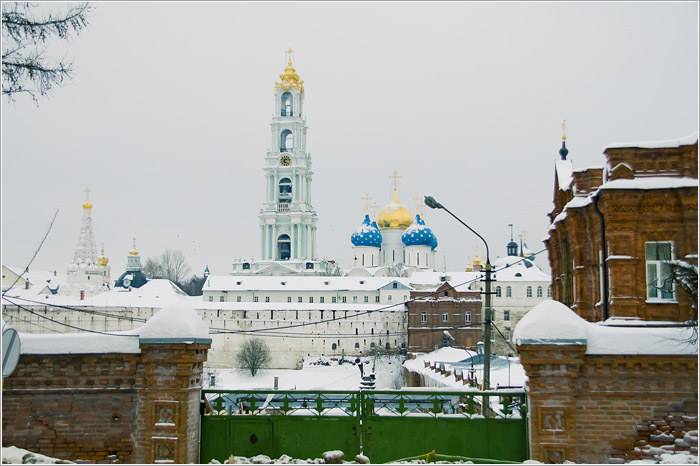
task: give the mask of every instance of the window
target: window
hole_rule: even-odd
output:
[[[364,303],[368,303],[369,298],[368,296],[364,296]]]
[[[259,297],[257,296],[255,296],[253,300],[255,301],[253,302],[257,302],[259,301]]]
[[[388,301],[391,302],[392,300],[392,295],[388,295]]]
[[[324,303],[325,301],[325,297],[321,296],[320,299],[320,303]]]
[[[509,321],[510,319],[510,312],[509,310],[505,310],[504,313],[504,317],[503,315],[504,321]]]
[[[645,246],[647,293],[647,298],[653,300],[674,300],[674,290],[669,261],[673,260],[673,250],[671,242],[647,242]]]
[[[293,116],[292,109],[292,97],[289,92],[282,93],[281,103],[282,102],[281,116]]]
[[[449,292],[448,291],[444,291],[444,296],[447,297],[449,296]]]
[[[314,301],[314,299],[311,295],[309,298],[309,303],[313,303]]]
[[[225,298],[222,294],[220,297],[220,302],[224,302],[225,300]]]
[[[337,302],[337,298],[335,297],[336,296],[332,297],[332,303],[336,303]]]
[[[446,312],[442,314],[442,322],[448,322],[449,318],[448,312],[447,314]]]
[[[465,322],[471,322],[471,311],[466,311],[465,314]]]
[[[237,296],[236,299],[237,302],[241,302],[241,296]]]
[[[526,296],[529,298],[533,297],[532,296],[532,288],[531,286],[527,286],[526,291]]]
[[[498,286],[496,288],[496,297],[501,297],[501,288],[502,287]]]
[[[209,302],[213,302],[213,296],[209,296]]]
[[[552,291],[551,286],[548,286],[547,293],[547,297],[552,297]]]
[[[395,281],[392,285],[393,289],[397,289],[398,285]]]
[[[358,302],[357,300],[357,296],[353,296],[353,303],[357,303]]]
[[[265,302],[269,303],[270,301],[270,297],[268,296],[265,297]]]
[[[380,302],[380,296],[378,295],[376,296],[375,297],[375,302],[378,303]]]
[[[283,203],[287,203],[291,202],[292,198],[292,183],[290,178],[284,177],[279,182],[279,202]]]
[[[336,350],[337,348],[337,347],[336,343],[333,343],[332,346],[332,350]]]
[[[421,322],[427,322],[427,312],[421,312]]]
[[[293,148],[293,133],[289,130],[284,130],[280,135],[280,152],[290,152]]]
[[[356,342],[355,345],[355,349],[359,349],[360,345],[359,342]]]
[[[287,297],[287,302],[290,303],[292,302],[292,297],[290,296]]]
[[[512,290],[511,286],[507,286],[506,289],[506,297],[512,297]]]
[[[302,303],[303,301],[303,299],[300,295],[298,298],[298,303]]]
[[[342,303],[346,303],[347,302],[347,298],[348,297],[344,296],[342,298]]]
[[[538,286],[537,288],[537,292],[536,296],[539,298],[543,297],[543,290],[541,286]]]

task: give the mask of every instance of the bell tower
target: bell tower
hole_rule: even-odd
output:
[[[291,47],[287,52],[287,65],[280,77],[281,82],[276,82],[274,95],[275,109],[271,122],[271,146],[266,155],[264,168],[265,186],[265,200],[259,214],[261,237],[261,261],[315,261],[317,256],[316,245],[317,216],[311,204],[311,185],[312,175],[310,154],[306,150],[306,140],[307,128],[303,112],[304,84],[292,65],[293,51]]]

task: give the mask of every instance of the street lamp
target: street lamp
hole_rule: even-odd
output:
[[[491,332],[491,267],[489,249],[488,245],[485,239],[468,225],[431,196],[427,195],[424,198],[425,205],[431,208],[444,210],[482,240],[485,246],[486,250],[485,287],[485,313],[483,334],[484,342],[484,367],[483,386],[484,390],[490,390],[490,356],[491,352],[490,348]],[[482,409],[482,414],[487,418],[489,413],[488,400],[488,396],[484,395],[484,399]]]

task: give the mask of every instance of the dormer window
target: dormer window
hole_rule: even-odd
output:
[[[292,95],[288,92],[284,92],[281,97],[281,116],[293,116],[292,105]]]

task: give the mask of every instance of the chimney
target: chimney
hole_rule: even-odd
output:
[[[81,290],[80,293],[80,299],[81,301],[84,300],[85,294],[84,290]]]

